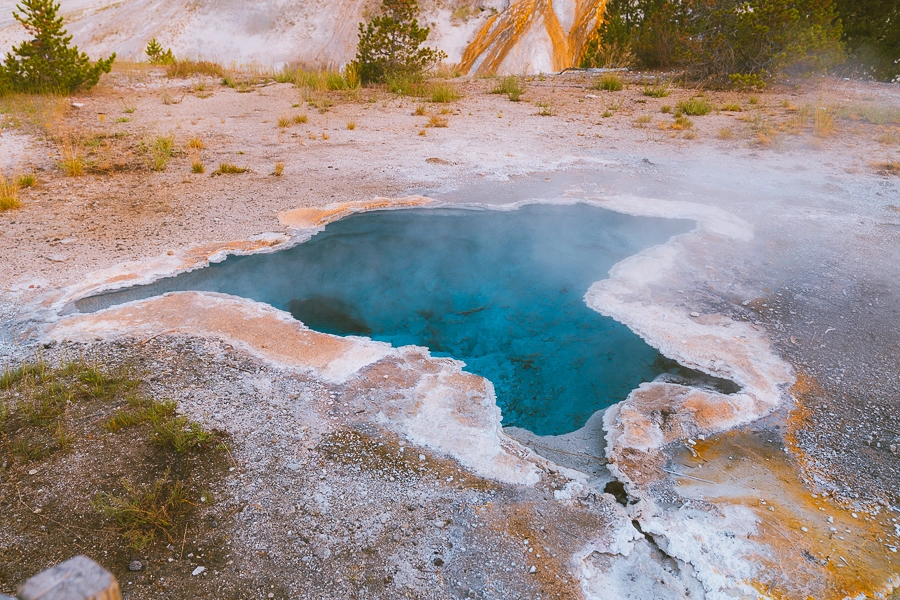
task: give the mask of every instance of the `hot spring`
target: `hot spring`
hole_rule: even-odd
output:
[[[84,312],[172,291],[213,291],[249,298],[286,310],[312,329],[332,334],[365,336],[397,346],[412,344],[427,347],[433,355],[453,357],[466,363],[466,369],[493,382],[505,426],[519,426],[540,435],[559,435],[580,428],[594,412],[624,399],[636,386],[677,368],[625,326],[590,309],[582,299],[592,283],[606,278],[610,268],[622,259],[693,228],[693,221],[628,216],[585,204],[560,205],[534,204],[513,210],[458,208],[391,210],[357,214],[331,224],[303,244],[276,253],[229,257],[220,263],[150,284],[80,300],[76,306]]]

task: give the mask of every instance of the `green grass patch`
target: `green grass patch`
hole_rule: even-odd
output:
[[[131,548],[138,551],[144,549],[161,534],[170,542],[175,542],[174,534],[176,529],[186,518],[195,504],[189,499],[185,483],[171,478],[170,473],[166,472],[164,476],[150,484],[136,485],[124,477],[120,482],[121,489],[119,493],[99,492],[92,502],[93,508],[114,519],[124,538],[128,541]]]
[[[428,92],[431,102],[436,103],[449,103],[460,99],[461,95],[456,86],[445,82],[435,82],[428,85]]]
[[[510,101],[516,102],[520,101],[522,95],[525,91],[525,83],[521,77],[514,75],[510,75],[498,78],[495,85],[489,92],[493,94],[503,94],[507,96]]]
[[[624,87],[624,83],[621,77],[615,73],[607,73],[602,75],[601,75],[592,87],[592,89],[603,90],[613,92],[621,91]]]
[[[713,108],[704,98],[695,97],[688,100],[683,100],[678,103],[678,110],[682,113],[691,116],[702,116],[710,113]]]

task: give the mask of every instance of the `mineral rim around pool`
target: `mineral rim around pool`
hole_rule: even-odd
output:
[[[650,381],[674,366],[623,325],[588,308],[583,297],[593,283],[606,277],[610,268],[624,258],[693,228],[692,221],[628,216],[585,204],[563,205],[534,204],[510,211],[447,209],[419,209],[358,214],[332,224],[304,244],[277,253],[232,257],[221,263],[142,287],[79,301],[81,311],[172,291],[199,290],[226,293],[258,300],[287,311],[314,330],[341,335],[362,335],[397,346],[416,345],[428,347],[433,356],[449,356],[466,362],[466,370],[484,376],[494,384],[505,425],[515,425],[543,435],[568,433],[581,427],[594,412],[622,400],[642,382]]]

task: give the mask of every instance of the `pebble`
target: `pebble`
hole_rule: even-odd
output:
[[[691,317],[695,317],[695,318],[700,316],[701,315],[697,312],[691,312],[690,315]]]
[[[531,566],[529,570],[529,573],[533,573],[532,574],[536,572],[536,566]]]
[[[804,526],[802,528],[801,526],[801,531],[806,532],[808,532],[808,528]]]
[[[129,571],[140,571],[143,567],[143,565],[141,561],[137,560],[134,560],[130,562],[128,567]]]
[[[202,566],[197,566],[192,572],[192,576],[196,576],[206,571],[206,568]]]
[[[38,470],[36,469],[32,469],[28,471],[28,474],[33,476],[34,475],[38,473]]]
[[[859,518],[857,517],[859,516],[855,513],[851,513],[851,517],[855,519]]]

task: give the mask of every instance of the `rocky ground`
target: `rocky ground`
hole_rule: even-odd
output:
[[[94,272],[269,233],[292,235],[279,211],[421,192],[444,202],[507,203],[527,198],[636,196],[689,202],[726,211],[750,224],[753,238],[717,243],[701,238],[673,263],[677,284],[651,290],[653,303],[703,315],[720,315],[753,328],[792,366],[799,380],[764,429],[761,456],[785,455],[803,498],[830,496],[827,509],[860,515],[881,527],[855,543],[867,553],[885,554],[876,568],[894,574],[900,433],[897,307],[900,188],[894,165],[900,160],[900,95],[896,86],[818,79],[761,93],[706,92],[672,86],[665,97],[646,96],[656,80],[630,73],[623,91],[590,89],[596,78],[575,73],[529,79],[522,103],[491,93],[495,79],[451,79],[463,98],[446,104],[392,94],[382,89],[321,92],[280,84],[231,89],[210,78],[170,79],[149,68],[125,65],[89,95],[62,100],[4,98],[0,164],[5,175],[34,171],[38,185],[20,192],[21,208],[0,214],[2,307],[4,362],[12,368],[41,354],[50,364],[65,355],[134,368],[143,395],[177,400],[180,412],[222,435],[219,444],[170,458],[152,444],[145,427],[110,435],[100,426],[125,400],[87,404],[76,420],[70,450],[28,459],[16,454],[6,433],[0,496],[0,592],[72,554],[87,553],[118,575],[128,597],[604,597],[602,586],[585,584],[587,572],[622,583],[643,567],[657,583],[642,597],[719,596],[708,580],[699,588],[691,567],[659,531],[637,543],[630,563],[612,560],[612,547],[583,559],[585,543],[615,537],[617,523],[642,520],[615,501],[630,502],[625,489],[589,465],[605,454],[582,439],[564,446],[510,433],[548,459],[588,473],[582,493],[568,494],[573,473],[541,462],[539,483],[519,486],[476,474],[446,453],[411,443],[402,433],[346,408],[362,392],[278,366],[220,338],[167,332],[151,337],[42,346],[47,309],[63,290],[91,280]],[[171,465],[190,474],[192,511],[143,550],[130,550],[115,522],[90,506],[98,492],[120,492],[122,476],[150,485]],[[876,598],[878,572],[864,582],[835,577],[822,598],[858,590]],[[680,102],[700,97],[714,110],[679,122],[671,115]],[[164,170],[152,170],[156,143],[174,137]],[[678,442],[666,451],[679,468],[694,468]],[[788,573],[764,579],[793,598]],[[60,164],[81,158],[84,176],[67,176]],[[223,161],[250,170],[239,174],[212,174]],[[670,483],[665,494],[692,495]]]

